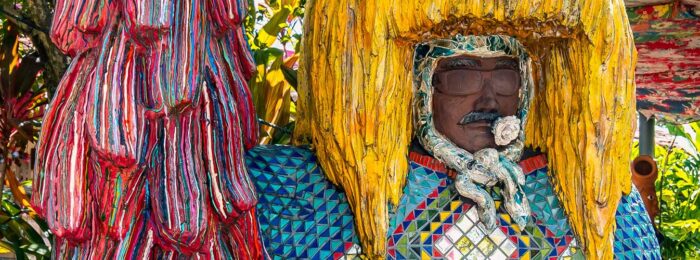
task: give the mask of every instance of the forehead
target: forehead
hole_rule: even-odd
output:
[[[515,58],[507,56],[491,57],[481,57],[465,55],[444,58],[439,60],[436,68],[439,72],[440,70],[463,69],[509,69],[518,70],[519,68],[518,60]]]

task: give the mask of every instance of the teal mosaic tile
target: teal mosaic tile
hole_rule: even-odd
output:
[[[387,259],[415,259],[427,255],[434,259],[472,257],[500,259],[507,258],[515,259],[527,254],[533,259],[557,259],[561,256],[571,256],[575,259],[581,258],[561,205],[556,197],[548,178],[546,168],[540,169],[526,176],[525,192],[533,210],[534,222],[529,224],[525,230],[517,230],[506,215],[501,215],[500,228],[491,233],[486,232],[478,221],[476,210],[470,201],[459,196],[449,178],[443,173],[432,170],[412,162],[401,203],[391,211]],[[262,239],[271,257],[275,259],[337,259],[348,255],[352,259],[359,249],[352,216],[344,194],[326,179],[316,163],[316,159],[311,152],[303,148],[269,146],[252,149],[246,157],[252,179],[259,193],[259,202],[257,209]],[[617,259],[660,259],[658,243],[637,191],[633,190],[631,194],[623,198],[616,214],[617,226],[614,249]],[[493,189],[494,198],[500,198],[498,189]]]

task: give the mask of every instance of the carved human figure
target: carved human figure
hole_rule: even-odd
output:
[[[389,211],[386,257],[391,259],[446,258],[503,259],[529,256],[533,258],[542,257],[583,256],[563,209],[550,183],[546,156],[533,149],[524,149],[524,130],[533,87],[531,61],[525,48],[516,39],[506,36],[458,36],[453,39],[435,40],[416,45],[414,59],[414,106],[415,138],[408,152],[410,170],[399,204]],[[332,184],[324,175],[313,152],[309,149],[284,146],[262,146],[249,150],[247,161],[253,181],[259,192],[257,214],[261,228],[261,237],[270,256],[283,258],[337,258],[361,254],[360,240],[345,191]],[[617,212],[618,225],[615,234],[615,254],[627,257],[659,258],[658,246],[651,223],[646,215],[638,193],[634,189],[629,196],[623,197]],[[628,236],[629,231],[640,235],[634,238]]]
[[[492,132],[492,125],[496,118],[516,115],[519,101],[519,92],[521,84],[519,68],[517,60],[507,57],[493,57],[457,56],[443,59],[439,62],[435,70],[432,83],[436,90],[433,95],[433,104],[435,128],[448,139],[464,150],[473,153],[486,148],[496,148],[495,138]]]
[[[243,161],[244,150],[256,144],[257,124],[246,82],[253,73],[253,65],[241,23],[247,9],[247,1],[233,0],[138,0],[58,0],[50,36],[60,49],[72,57],[71,64],[47,110],[37,152],[32,203],[35,210],[46,219],[55,238],[53,258],[91,259],[198,258],[227,259],[255,259],[264,257],[264,251],[259,242],[253,208],[257,199]]]

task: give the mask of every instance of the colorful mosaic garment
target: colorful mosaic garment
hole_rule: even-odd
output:
[[[497,259],[583,259],[582,255],[547,176],[546,160],[540,155],[519,163],[527,175],[524,188],[531,206],[534,220],[523,230],[518,229],[506,213],[500,214],[500,227],[488,234],[479,221],[474,205],[459,196],[443,165],[437,163],[430,157],[411,154],[411,169],[400,205],[391,211],[387,258],[392,259],[446,258]],[[257,209],[258,219],[261,229],[261,237],[271,257],[275,259],[339,259],[358,256],[360,249],[354,229],[353,218],[344,193],[329,182],[322,173],[313,154],[308,149],[282,146],[263,146],[250,150],[247,155],[249,171],[259,194]],[[633,190],[629,196],[624,196],[617,211],[614,251],[617,259],[660,259],[659,247],[653,229],[637,191]],[[494,197],[500,203],[498,190],[492,190]]]

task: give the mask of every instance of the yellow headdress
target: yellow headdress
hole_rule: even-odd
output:
[[[587,257],[593,259],[611,259],[615,212],[622,194],[630,192],[629,155],[635,121],[634,72],[636,53],[624,6],[623,0],[576,1],[572,0],[481,0],[454,1],[450,0],[312,0],[307,6],[301,62],[300,115],[296,136],[299,141],[311,139],[322,167],[330,180],[345,190],[353,212],[364,253],[371,257],[385,257],[388,203],[398,204],[408,170],[407,154],[412,133],[412,62],[415,44],[439,38],[448,38],[456,34],[471,35],[503,34],[516,37],[531,54],[535,86],[526,129],[526,144],[542,148],[547,153],[550,163],[552,181],[569,218],[572,228]]]

